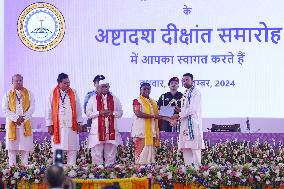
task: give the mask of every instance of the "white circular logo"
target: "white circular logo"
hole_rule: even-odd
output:
[[[26,46],[36,51],[46,51],[51,49],[55,47],[60,43],[63,38],[65,31],[65,26],[64,19],[62,15],[58,9],[52,5],[47,3],[34,3],[29,6],[23,11],[19,17],[18,22],[18,33],[21,40]]]

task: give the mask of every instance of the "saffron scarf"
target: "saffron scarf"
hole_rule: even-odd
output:
[[[98,125],[99,141],[105,141],[106,139],[106,128],[105,121],[106,117],[99,115],[98,118]],[[114,115],[110,115],[106,118],[108,119],[109,126],[108,124],[109,132],[109,140],[115,140],[115,136],[114,119]],[[107,110],[114,112],[114,100],[113,96],[109,93],[107,95]],[[104,110],[104,105],[103,101],[102,94],[98,94],[96,95],[97,105],[97,111],[99,111],[99,112]]]
[[[8,104],[9,110],[15,113],[16,111],[16,105],[17,101],[16,94],[16,90],[14,89],[12,90],[10,90],[8,96]],[[30,106],[30,102],[28,90],[25,88],[24,87],[21,91],[21,95],[23,110],[24,112],[28,111],[28,110]],[[9,119],[8,120],[8,139],[11,140],[16,140],[16,123]],[[24,123],[24,136],[32,136],[32,133],[31,124],[30,120],[26,120]]]
[[[152,115],[151,106],[153,107],[154,112],[153,112],[155,116],[158,115],[158,108],[157,104],[154,100],[150,98],[150,104],[148,100],[148,99],[144,97],[141,94],[140,98],[144,111],[144,113],[151,115]],[[146,118],[145,121],[145,145],[153,145],[153,141],[152,126],[152,119],[155,119],[153,118]],[[159,136],[158,121],[156,118],[154,122],[155,122],[156,136],[155,146],[159,146],[160,144]]]
[[[54,136],[53,140],[54,144],[59,144],[60,142],[59,123],[59,108],[60,90],[58,85],[53,91],[52,108],[52,114],[53,124]],[[77,131],[76,114],[76,107],[75,94],[74,92],[70,87],[67,91],[67,95],[69,96],[72,112],[72,129],[73,131]]]

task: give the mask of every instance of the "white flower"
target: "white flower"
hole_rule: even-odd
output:
[[[186,172],[186,167],[185,166],[181,166],[181,170],[180,168],[181,173],[185,174]]]
[[[277,182],[279,182],[281,180],[280,177],[278,177],[274,180]]]
[[[17,179],[21,178],[20,177],[20,173],[19,172],[15,172],[14,174],[14,178]]]
[[[209,175],[209,170],[208,170],[204,172],[203,171],[203,176],[206,177]]]
[[[170,172],[168,172],[168,175],[167,177],[170,181],[172,178],[172,173]]]
[[[115,174],[112,172],[111,172],[109,177],[112,179],[115,178]]]
[[[34,183],[40,183],[39,179],[35,179]]]
[[[240,172],[236,172],[236,176],[239,177],[243,174]]]
[[[147,178],[151,178],[152,177],[152,173],[148,173],[150,174],[147,174]]]
[[[219,172],[217,172],[217,175],[218,179],[221,179],[221,173]]]
[[[47,161],[48,164],[52,164],[53,160],[52,158],[49,158]]]
[[[262,180],[261,179],[259,176],[255,176],[255,177],[257,180],[258,181]]]
[[[163,178],[159,175],[155,178],[157,178],[157,180],[161,180]]]
[[[230,175],[232,171],[231,170],[227,170],[227,174]]]
[[[39,169],[35,169],[34,172],[35,176],[36,175],[40,173],[40,170]]]
[[[103,169],[105,167],[102,165],[98,165],[97,168],[99,169]]]
[[[134,173],[132,176],[133,177],[137,177],[137,174]],[[111,174],[113,174],[112,172]]]
[[[88,177],[90,179],[94,179],[95,177],[93,173],[90,173]]]
[[[73,178],[77,176],[77,173],[73,170],[71,170],[68,174],[69,177]]]
[[[200,166],[196,166],[193,168],[197,171],[199,171],[200,170]]]
[[[83,179],[86,179],[87,177],[86,173],[85,175],[84,173],[82,176]]]
[[[269,179],[268,181],[267,179],[266,184],[269,185],[270,183]]]

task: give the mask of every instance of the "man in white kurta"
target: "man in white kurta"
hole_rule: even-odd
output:
[[[179,115],[181,123],[178,146],[181,151],[182,149],[185,165],[190,165],[194,164],[201,165],[201,151],[204,147],[203,134],[202,128],[201,105],[201,94],[198,89],[194,87],[193,82],[193,75],[189,73],[183,75],[184,86],[186,89],[181,100],[181,107]]]
[[[23,76],[17,74],[12,77],[12,81],[14,88],[6,93],[3,98],[2,103],[2,109],[6,117],[6,149],[8,150],[9,166],[16,165],[16,154],[19,153],[21,154],[21,160],[24,165],[28,165],[28,161],[29,153],[33,151],[33,137],[31,131],[31,136],[25,136],[24,131],[25,123],[30,120],[34,111],[35,102],[33,94],[28,90],[23,87]],[[16,135],[15,139],[11,140],[8,136],[9,128],[8,129],[10,120],[16,124]],[[29,108],[25,112],[23,106],[23,100],[22,91],[26,90],[28,94],[29,104]],[[14,112],[9,108],[10,104],[9,97],[13,91],[16,93],[14,101],[16,101],[16,108]]]
[[[118,98],[109,92],[109,83],[105,80],[99,81],[100,92],[95,95],[91,97],[87,104],[86,111],[87,117],[92,120],[91,128],[88,139],[88,146],[91,150],[92,159],[92,163],[99,165],[103,164],[108,165],[115,163],[117,148],[118,145],[121,144],[121,137],[117,125],[117,119],[122,117],[123,112],[121,104]],[[102,129],[100,129],[100,119],[105,123],[101,123]],[[109,107],[109,104],[113,104],[113,109]],[[113,119],[113,124],[111,129],[111,127],[111,119]],[[101,106],[101,110],[99,110],[98,106]],[[101,99],[101,105],[100,103],[98,99]]]
[[[46,124],[48,128],[49,132],[52,136],[51,138],[52,142],[52,150],[54,153],[56,149],[60,149],[66,151],[67,151],[67,165],[76,165],[76,156],[79,149],[79,138],[78,133],[81,129],[81,125],[80,125],[83,121],[82,115],[82,111],[80,101],[76,91],[70,87],[70,82],[67,74],[61,73],[58,77],[58,82],[59,96],[57,100],[59,101],[58,106],[58,111],[59,135],[59,143],[56,143],[54,139],[55,129],[54,127],[55,123],[55,119],[53,113],[54,111],[53,104],[56,99],[54,99],[54,90],[50,94],[48,98],[48,102],[46,108]],[[76,112],[75,121],[77,127],[75,131],[73,128],[72,121],[72,101],[68,94],[68,90],[72,90],[74,94],[75,98],[75,114]]]

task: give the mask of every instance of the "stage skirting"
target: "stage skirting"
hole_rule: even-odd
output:
[[[252,133],[230,132],[204,132],[204,140],[207,141],[208,145],[210,146],[214,145],[219,142],[228,140],[230,141],[234,140],[241,141],[249,141],[254,142],[258,140],[262,142],[266,141],[271,144],[277,143],[278,144],[279,142],[284,143],[284,133]],[[174,142],[172,143],[176,143],[178,139],[178,133],[174,132],[168,133],[170,132],[160,132],[160,136],[161,140],[168,140]],[[50,135],[46,132],[34,132],[33,135],[34,140],[36,140],[40,142],[43,142],[45,138],[46,139],[50,139]],[[130,132],[121,132],[121,136],[123,141],[124,142],[130,139],[131,137]],[[88,135],[88,133],[84,132],[79,134],[80,141],[83,141],[87,139]],[[5,136],[5,132],[0,132],[0,140],[3,140]]]
[[[162,189],[162,187],[158,184],[149,184],[149,179],[145,178],[127,178],[123,179],[116,179],[96,180],[92,180],[72,179],[75,184],[75,188],[78,189],[100,189],[107,185],[119,184],[120,189]],[[47,185],[43,183],[31,183],[24,181],[22,181],[17,184],[17,188],[20,189],[48,189]],[[188,184],[174,183],[172,188],[177,189],[207,189],[207,188],[199,184],[194,183],[192,184]],[[220,189],[250,189],[253,187],[249,186],[221,186]],[[266,189],[284,189],[284,186],[282,186],[274,188],[268,185],[261,188]],[[4,189],[9,189],[6,185]]]

